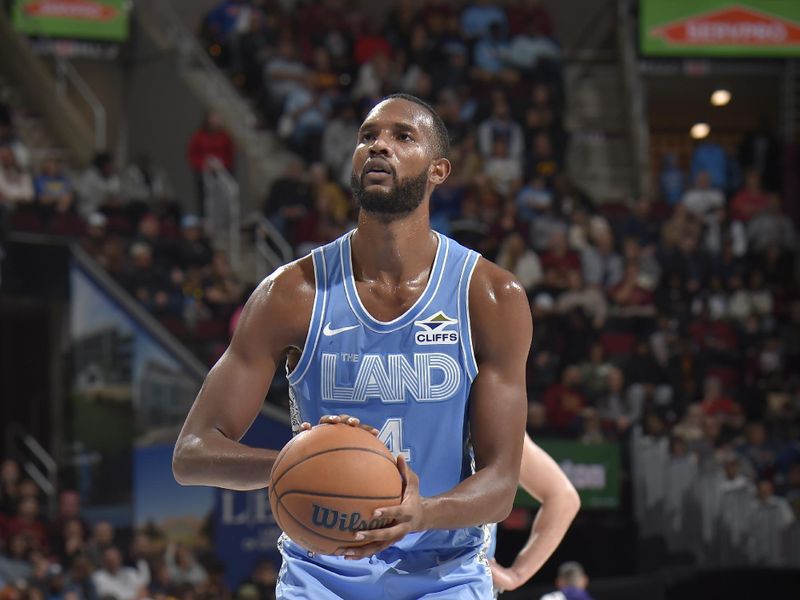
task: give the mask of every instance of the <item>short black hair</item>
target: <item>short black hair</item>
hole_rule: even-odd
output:
[[[450,147],[450,140],[447,128],[444,122],[431,105],[419,98],[413,95],[405,93],[394,93],[383,98],[379,103],[385,101],[395,99],[402,99],[416,104],[424,108],[432,116],[435,136],[434,147],[438,155],[437,158],[444,157],[448,155]]]

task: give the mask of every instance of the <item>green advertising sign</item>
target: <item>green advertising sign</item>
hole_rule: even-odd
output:
[[[652,56],[765,57],[785,57],[800,56],[800,0],[640,0],[640,41],[642,54]]]
[[[619,507],[620,499],[620,454],[618,445],[609,443],[593,444],[584,444],[576,441],[558,440],[536,440],[537,444],[553,457],[578,491],[583,509],[615,509]],[[520,488],[516,497],[515,506],[530,507],[538,506],[538,502]]]
[[[128,38],[128,24],[129,0],[16,0],[13,6],[12,17],[15,29],[27,35],[66,39],[81,39],[122,42]]]

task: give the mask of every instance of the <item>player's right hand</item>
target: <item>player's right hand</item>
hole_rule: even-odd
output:
[[[514,570],[502,566],[497,563],[495,559],[490,559],[490,565],[492,576],[493,586],[503,591],[510,591],[516,589],[521,586],[524,581]]]
[[[379,430],[367,424],[362,424],[358,418],[345,414],[338,415],[328,415],[321,417],[319,424],[334,424],[341,423],[355,427],[359,427],[377,437],[379,434]]]

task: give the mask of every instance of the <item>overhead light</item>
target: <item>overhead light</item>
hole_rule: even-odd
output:
[[[731,101],[732,96],[729,90],[723,89],[716,89],[712,94],[710,100],[712,105],[719,107],[727,105]]]
[[[699,122],[693,125],[690,131],[690,134],[693,139],[704,139],[709,135],[710,131],[710,126],[706,123]]]

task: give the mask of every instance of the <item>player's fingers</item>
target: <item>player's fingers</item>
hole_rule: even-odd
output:
[[[311,429],[312,427],[312,425],[308,422],[303,422],[302,424],[301,422],[300,429],[302,431],[306,431]]]
[[[332,424],[339,423],[340,421],[338,416],[334,415],[326,415],[321,417],[319,423],[322,424]]]
[[[393,521],[397,523],[404,523],[411,520],[412,516],[407,509],[407,507],[401,504],[396,506],[385,507],[375,510],[373,514],[373,519],[381,518],[390,523]]]
[[[361,424],[360,427],[373,435],[377,437],[379,434],[379,430],[374,427],[370,425],[365,424]]]
[[[406,523],[400,523],[387,527],[360,531],[355,534],[354,539],[359,542],[365,541],[370,543],[379,542],[392,542],[400,539],[409,533],[409,528]]]

